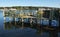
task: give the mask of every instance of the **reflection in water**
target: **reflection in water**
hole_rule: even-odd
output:
[[[5,27],[5,28],[3,29],[8,30],[19,28],[24,29],[25,28],[29,28],[36,29],[38,31],[35,33],[40,34],[44,31],[43,30],[39,28],[39,29],[35,26],[34,26],[31,24],[32,25],[23,23],[20,22],[19,24],[15,21],[13,22],[6,22],[4,23]],[[15,25],[15,23],[16,23],[16,24]]]
[[[45,37],[49,37],[50,34],[50,37],[57,37],[57,32],[55,28],[54,30],[48,30],[48,28],[47,29],[43,28],[43,26],[37,26],[37,25],[30,23],[30,24],[28,23],[27,25],[26,23],[21,23],[20,20],[19,21],[15,21],[16,20],[15,17],[13,18],[14,21],[11,21],[11,19],[9,19],[9,22],[6,22],[6,20],[4,20],[4,28],[5,30],[14,30],[15,29],[16,30],[16,29],[20,29],[21,30],[22,29],[24,31],[25,27],[27,31],[30,32],[30,30],[29,29],[33,30],[32,34],[35,36],[33,33],[36,30],[37,37],[39,36],[39,37],[44,37],[45,36]],[[45,23],[46,21],[43,20],[44,21],[43,24],[47,24]],[[47,21],[47,23],[50,23]],[[18,34],[14,32],[15,34]],[[25,36],[28,36],[24,34]],[[11,18],[10,16],[9,18]],[[39,21],[41,21],[40,19]],[[28,34],[30,34],[29,32]],[[26,22],[27,20],[25,21]],[[22,34],[23,32],[21,33]],[[47,16],[46,16],[47,17]],[[44,18],[45,19],[45,18]],[[40,22],[39,22],[40,23]],[[18,31],[19,31],[19,30]],[[25,32],[24,32],[25,33]],[[27,32],[26,32],[27,33]],[[10,33],[9,33],[10,34]],[[15,35],[14,36],[15,36]]]
[[[14,29],[18,29],[22,28],[20,29],[28,28],[35,29],[36,30],[36,34],[42,37],[42,36],[46,34],[43,34],[46,33],[47,35],[47,32],[50,36],[48,37],[57,37],[58,36],[57,31],[56,29],[52,30],[45,30],[44,27],[43,29],[41,25],[41,27],[36,25],[31,24],[33,23],[28,24],[30,23],[27,24],[19,21],[9,21],[11,22],[6,22],[4,23],[5,27],[5,30],[10,30]]]
[[[12,29],[12,27],[19,28],[29,27],[34,28],[30,26],[32,25],[23,23],[20,22],[19,24],[18,20],[16,23],[16,21],[12,22],[14,21],[10,22],[6,22],[4,23],[5,27],[5,29],[9,28]]]

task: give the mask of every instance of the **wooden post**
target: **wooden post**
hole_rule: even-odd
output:
[[[51,26],[52,18],[52,10],[50,10],[49,22],[49,26]]]
[[[57,11],[58,15],[57,19],[58,23],[57,26],[59,27],[60,25],[60,14],[58,9],[58,13]],[[59,29],[60,29],[60,28],[59,28]]]
[[[9,19],[9,23],[11,24],[11,16]]]
[[[4,20],[4,24],[6,21],[5,12],[5,8],[3,11]]]
[[[21,22],[24,22],[24,20],[25,19],[21,18]]]
[[[5,16],[5,11],[3,9],[3,16]]]
[[[6,17],[4,17],[4,24],[6,21]]]
[[[33,25],[32,24],[33,22],[31,17],[30,22],[31,28]]]
[[[16,17],[15,19],[15,26],[16,24]]]

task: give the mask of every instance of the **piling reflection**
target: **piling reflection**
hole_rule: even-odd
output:
[[[18,21],[11,21],[7,22],[4,22],[4,26],[5,28],[3,29],[8,30],[20,28],[22,29],[30,27],[28,28],[30,28],[38,30],[36,32],[37,35],[43,35],[44,34],[41,34],[45,32],[49,34],[49,37],[57,37],[58,35],[58,30],[55,28],[50,28],[50,29],[47,27],[40,26],[34,25],[31,23],[26,23],[28,24]],[[43,36],[41,36],[41,37],[42,37]]]
[[[30,24],[32,25],[28,24],[18,21],[12,21],[8,22],[4,22],[5,28],[5,29],[9,29],[10,28],[11,30],[12,27],[19,28],[29,27],[33,28],[32,24]]]
[[[43,32],[43,29],[38,28],[35,24],[33,27],[32,23],[30,24],[22,23],[18,21],[13,21],[15,22],[11,21],[13,22],[5,22],[4,25],[4,29],[7,30],[15,29],[20,28],[24,29],[25,28],[29,28],[36,29],[38,31],[35,33],[40,34]],[[15,25],[15,23],[16,23],[16,24]]]

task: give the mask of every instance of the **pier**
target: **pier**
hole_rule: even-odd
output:
[[[45,26],[50,26],[53,27],[52,25],[54,24],[51,24],[54,19],[56,21],[56,20],[58,21],[60,19],[58,18],[59,16],[57,14],[59,14],[59,8],[49,8],[49,7],[19,7],[19,8],[15,8],[16,7],[8,8],[8,7],[5,8],[0,10],[3,10],[3,16],[4,16],[4,19],[6,21],[6,17],[9,17],[9,21],[11,21],[13,19],[13,21],[16,21],[18,19],[19,22],[30,23],[31,24],[32,23],[32,24],[39,24],[39,27],[40,25],[44,25],[45,24]],[[57,27],[58,25],[57,24],[59,24],[59,22],[57,24],[54,25]],[[56,14],[57,16],[55,17],[55,14],[56,12],[58,13]],[[43,22],[44,20],[46,23]],[[58,17],[56,18],[56,17]],[[26,20],[27,19],[27,21]],[[52,21],[50,22],[50,21]],[[47,24],[46,24],[47,23]]]
[[[59,8],[55,8],[43,7],[18,7],[20,8],[13,7],[11,8],[7,7],[3,7],[5,8],[1,9],[3,12],[4,19],[6,22],[6,17],[9,17],[9,21],[11,21],[13,18],[13,21],[17,21],[15,20],[18,19],[18,21],[26,23],[30,23],[39,24],[39,25],[44,24],[48,26],[52,26],[51,25],[52,20],[57,20],[58,22],[59,18],[59,11],[60,9]],[[49,24],[46,24],[43,22],[41,21],[45,21]],[[27,21],[24,20],[27,19]],[[56,13],[56,17],[55,15]],[[50,21],[51,21],[51,22],[50,23]],[[59,25],[59,22],[58,23]],[[56,25],[57,27],[57,24]]]
[[[8,26],[11,27],[12,26],[19,27],[20,29],[20,26],[23,30],[24,26],[28,26],[32,28],[33,27],[34,29],[34,27],[38,30],[40,31],[43,30],[50,33],[50,37],[57,37],[58,34],[56,33],[60,32],[59,25],[60,27],[59,23],[60,25],[59,21],[59,17],[60,11],[59,13],[60,9],[59,8],[55,8],[45,7],[14,7],[8,8],[10,7],[3,7],[5,8],[1,9],[0,10],[3,11],[4,21],[5,28],[9,29]],[[8,22],[7,20],[8,17]]]

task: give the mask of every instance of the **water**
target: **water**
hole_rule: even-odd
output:
[[[28,24],[23,24],[23,23],[19,25],[18,24],[14,25],[16,24],[7,23],[9,22],[4,23],[4,19],[2,11],[0,11],[0,37],[49,37],[50,35],[51,34],[47,31],[41,30],[40,26],[39,28],[36,28],[36,26],[32,26]],[[8,19],[7,20],[8,22]],[[59,34],[59,33],[58,32],[58,34]]]

